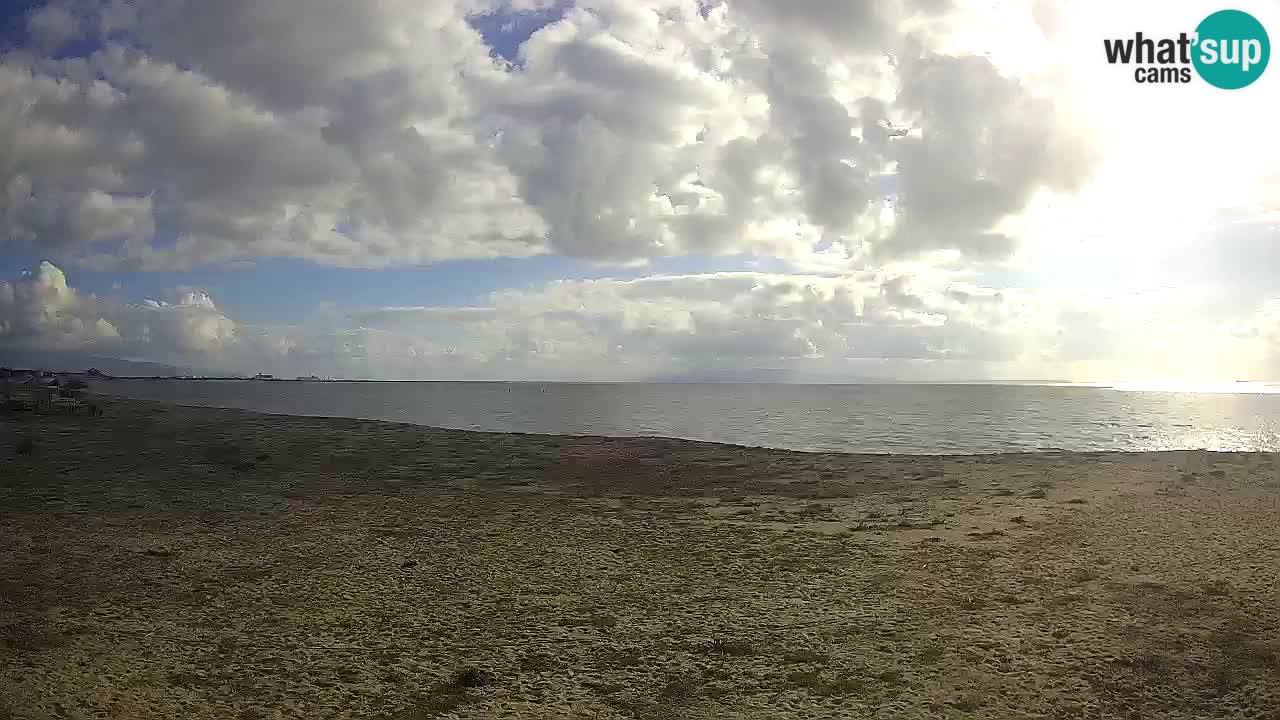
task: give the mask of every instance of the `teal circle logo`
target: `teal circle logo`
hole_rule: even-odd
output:
[[[1263,25],[1250,14],[1237,10],[1222,10],[1209,15],[1196,28],[1198,38],[1192,60],[1197,73],[1208,83],[1218,88],[1234,90],[1248,86],[1260,77],[1268,64],[1270,51],[1269,38]]]

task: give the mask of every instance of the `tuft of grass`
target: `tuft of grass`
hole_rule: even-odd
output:
[[[465,689],[469,689],[483,687],[490,685],[493,681],[492,675],[483,669],[472,667],[466,667],[455,672],[448,682],[448,687]]]
[[[918,662],[923,665],[931,665],[939,661],[945,653],[944,647],[936,645],[930,645],[922,650],[917,656]]]
[[[703,684],[690,677],[682,676],[676,676],[668,679],[658,691],[659,698],[667,703],[678,704],[687,704],[697,697]]]
[[[1229,595],[1232,589],[1229,583],[1223,579],[1219,578],[1209,581],[1203,585],[1204,592],[1211,597],[1221,597]]]
[[[1153,681],[1159,681],[1168,677],[1170,673],[1170,664],[1168,658],[1162,655],[1151,653],[1143,653],[1129,659],[1126,664],[1138,675]]]
[[[830,505],[819,503],[810,503],[799,510],[798,514],[802,516],[811,517],[824,517],[830,515],[834,509]]]
[[[756,648],[748,641],[739,639],[715,638],[706,644],[705,650],[706,654],[739,657],[753,656]]]
[[[1226,664],[1216,664],[1209,670],[1206,680],[1215,695],[1219,697],[1227,695],[1237,689],[1246,682],[1246,677],[1236,668]]]
[[[214,644],[218,652],[224,655],[235,651],[239,645],[239,641],[235,636],[229,635],[222,635],[216,640]]]
[[[589,626],[602,630],[606,630],[617,626],[619,621],[616,617],[609,615],[594,615],[589,621]]]
[[[7,648],[16,654],[45,652],[63,647],[68,643],[65,635],[55,631],[43,624],[19,624],[0,629],[0,649]]]
[[[975,712],[982,707],[985,703],[984,699],[979,695],[973,692],[969,692],[964,694],[954,702],[954,707],[962,712],[969,713]]]
[[[552,669],[557,666],[553,657],[543,653],[532,653],[522,657],[518,662],[518,668],[524,672],[544,672]]]
[[[1213,663],[1205,680],[1216,696],[1223,696],[1235,690],[1259,674],[1273,676],[1280,672],[1280,644],[1259,640],[1257,628],[1234,622],[1215,633],[1213,640]]]
[[[413,699],[411,703],[388,717],[388,720],[424,720],[452,712],[468,701],[468,690],[487,686],[493,683],[493,676],[483,669],[472,667],[465,667],[458,670],[445,681]]]
[[[204,448],[204,457],[211,464],[233,465],[241,461],[243,454],[242,449],[237,443],[229,441],[223,441],[210,444]]]
[[[1087,504],[1088,500],[1081,498],[1072,498],[1065,501],[1066,504],[1072,504],[1076,505],[1083,504]]]
[[[1093,581],[1100,578],[1100,574],[1095,570],[1091,568],[1081,568],[1074,571],[1071,576],[1073,581],[1077,583],[1081,583]]]

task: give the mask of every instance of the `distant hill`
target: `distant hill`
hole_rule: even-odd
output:
[[[32,351],[0,349],[0,366],[47,370],[62,372],[82,372],[93,366],[107,375],[124,376],[176,376],[194,373],[188,368],[149,362],[118,359],[71,351]]]

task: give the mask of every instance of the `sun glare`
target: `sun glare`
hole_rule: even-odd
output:
[[[1244,381],[1227,382],[1217,381],[1153,381],[1131,381],[1099,384],[1113,389],[1128,392],[1154,392],[1200,394],[1280,394],[1280,383]]]

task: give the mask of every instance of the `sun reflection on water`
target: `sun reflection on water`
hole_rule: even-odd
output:
[[[1126,381],[1111,383],[1083,384],[1094,387],[1104,387],[1125,392],[1157,392],[1203,394],[1280,394],[1280,383],[1245,381],[1226,382],[1218,381]]]

